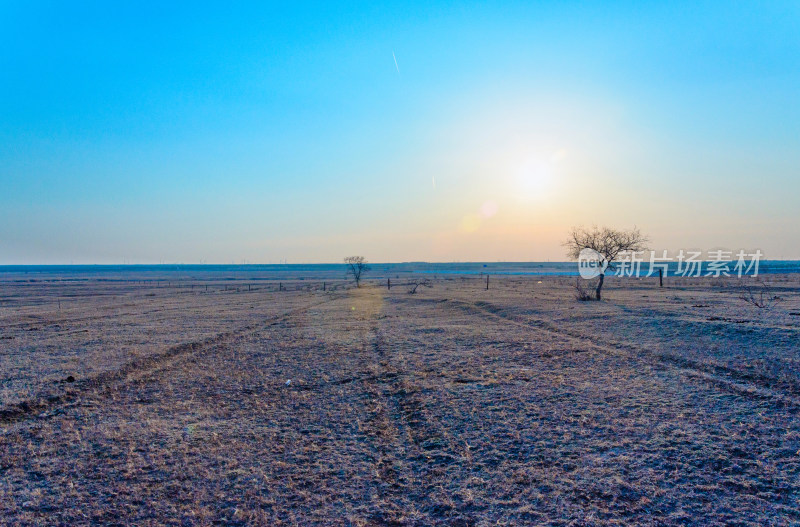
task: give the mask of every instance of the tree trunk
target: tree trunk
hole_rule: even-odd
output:
[[[599,274],[599,281],[598,285],[596,289],[596,300],[600,301],[601,299],[601,291],[604,281],[604,273]]]

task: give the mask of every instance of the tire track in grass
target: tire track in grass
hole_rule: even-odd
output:
[[[377,456],[374,472],[382,484],[376,489],[382,504],[369,513],[368,521],[382,525],[397,526],[406,524],[402,519],[409,512],[399,503],[413,494],[413,476],[408,469],[406,461],[410,434],[407,424],[399,417],[397,395],[401,372],[391,371],[386,360],[386,349],[383,334],[376,325],[370,329],[370,340],[368,347],[379,368],[378,374],[360,380],[363,384],[366,400],[377,403],[371,419],[365,423],[365,432],[372,440]]]
[[[426,486],[427,474],[444,466],[461,461],[457,453],[450,451],[445,430],[430,413],[425,398],[429,390],[415,381],[415,377],[426,374],[413,368],[397,350],[402,349],[407,335],[403,333],[395,335],[390,324],[397,318],[375,315],[365,333],[362,353],[368,364],[361,375],[345,378],[324,384],[360,384],[371,415],[363,424],[362,432],[370,439],[375,457],[373,473],[377,476],[376,500],[366,513],[367,524],[396,526],[414,524],[409,518],[425,519],[422,524],[440,524],[454,519],[450,508],[429,501],[429,490]]]
[[[349,385],[363,405],[365,416],[358,424],[359,436],[368,443],[371,487],[370,493],[374,493],[374,498],[363,504],[360,511],[367,525],[379,525],[396,526],[407,525],[409,515],[418,517],[417,504],[410,496],[418,494],[407,460],[409,449],[414,446],[409,440],[412,435],[399,407],[403,392],[401,386],[405,384],[408,373],[392,359],[391,346],[387,343],[383,326],[387,319],[382,313],[385,300],[381,291],[371,288],[363,288],[350,292],[346,297],[356,323],[353,327],[337,326],[336,330],[358,334],[357,341],[348,343],[348,350],[357,358],[355,371],[338,379],[330,379],[302,387],[308,390],[323,390],[337,386]]]
[[[527,316],[523,319],[496,305],[485,301],[472,302],[461,300],[442,299],[438,301],[444,306],[486,316],[528,329],[537,329],[571,339],[586,347],[636,360],[648,357],[663,365],[676,368],[685,374],[710,383],[721,389],[750,398],[768,400],[790,409],[793,413],[800,410],[800,386],[791,386],[789,390],[779,385],[776,379],[767,376],[738,371],[721,365],[705,363],[667,353],[657,353],[622,342],[603,340],[585,335],[573,330],[565,329],[550,321],[540,318]],[[410,302],[414,300],[404,300],[399,302]]]
[[[104,312],[114,311],[114,316],[147,317],[148,320],[164,321],[174,319],[168,313],[175,312],[182,312],[188,309],[199,309],[213,307],[219,303],[213,301],[218,299],[217,292],[195,295],[198,300],[206,300],[210,302],[197,302],[191,303],[179,302],[186,299],[177,298],[173,295],[166,295],[160,298],[173,300],[162,308],[149,309],[145,311],[138,311],[134,309],[121,311],[121,308],[151,307],[153,302],[143,302],[139,304],[110,304],[97,307]],[[108,313],[98,315],[89,315],[72,318],[62,314],[60,318],[48,318],[45,326],[80,323],[108,319]],[[39,314],[20,315],[32,320],[22,320],[3,325],[3,329],[25,329],[34,324],[45,322]],[[237,304],[243,306],[255,306],[270,299],[261,297],[247,299],[250,303]],[[277,291],[266,291],[257,290],[250,292],[246,291],[240,294],[261,292],[266,293],[273,293]],[[54,301],[41,304],[51,306],[57,314]],[[162,317],[153,319],[147,315],[166,315]],[[247,307],[242,307],[241,311],[246,311]],[[153,301],[157,301],[160,297],[156,297]]]
[[[128,382],[157,371],[167,369],[180,358],[206,350],[218,348],[226,342],[234,338],[245,336],[282,322],[294,315],[334,301],[342,297],[333,295],[325,300],[294,308],[279,314],[271,316],[260,322],[246,325],[234,330],[222,332],[201,340],[188,342],[169,347],[164,352],[153,354],[125,363],[118,369],[101,372],[86,378],[71,382],[61,381],[62,392],[45,391],[35,396],[4,408],[0,408],[0,424],[9,424],[37,416],[50,417],[80,397],[93,393],[100,393],[107,389],[115,382]]]
[[[409,362],[404,363],[402,355],[403,344],[414,334],[414,330],[393,333],[389,327],[383,337],[379,334],[376,338],[376,356],[391,358],[391,367],[399,372],[398,376],[387,382],[386,397],[396,394],[397,398],[392,405],[392,414],[398,430],[407,430],[405,444],[397,442],[407,449],[401,456],[398,451],[398,458],[408,462],[407,469],[402,475],[410,474],[414,479],[413,484],[390,495],[406,497],[423,519],[420,524],[449,524],[455,521],[470,521],[475,511],[457,502],[451,506],[435,501],[436,492],[428,492],[427,482],[444,481],[440,478],[428,478],[438,461],[420,458],[420,448],[427,439],[437,437],[437,440],[426,444],[429,454],[455,454],[454,458],[442,457],[440,467],[449,473],[465,470],[472,465],[469,459],[459,457],[452,437],[445,434],[448,428],[428,413],[432,409],[440,417],[447,415],[447,408],[436,408],[436,399],[428,400],[425,391],[415,392],[413,388],[427,386],[419,371],[425,360],[424,356],[409,355]],[[635,376],[636,364],[649,364],[651,359],[660,364],[660,359],[644,353],[638,357],[630,350],[591,342],[586,335],[565,333],[546,320],[542,322],[541,327],[513,319],[509,312],[493,313],[489,310],[503,311],[497,306],[484,304],[477,306],[468,302],[408,298],[395,303],[411,308],[428,305],[446,307],[471,316],[458,323],[475,326],[475,315],[485,318],[487,323],[507,328],[512,324],[526,330],[527,334],[540,328],[545,338],[550,335],[559,339],[574,342],[582,348],[610,354],[629,362]],[[736,391],[730,380],[706,377],[702,383],[687,383],[696,393],[715,395],[721,391]],[[677,366],[678,382],[682,375],[700,375],[693,371]],[[796,510],[776,504],[785,513],[796,518]],[[380,524],[391,524],[387,521],[396,519],[388,516],[374,518]],[[478,458],[478,467],[484,461],[492,459],[483,451]],[[771,403],[775,400],[776,394],[767,392],[761,395]],[[595,501],[604,501],[606,494],[597,494]],[[402,386],[410,386],[405,393],[396,393]],[[753,397],[762,398],[759,394],[744,393]],[[493,511],[505,511],[499,504]],[[739,389],[746,390],[751,388],[743,384]],[[446,310],[441,315],[447,319]],[[706,386],[721,382],[718,386]],[[426,343],[418,343],[425,348]],[[744,404],[746,399],[739,400]]]
[[[393,431],[393,441],[376,445],[382,459],[377,472],[387,485],[384,497],[395,502],[402,501],[405,508],[400,510],[405,519],[392,515],[393,508],[379,512],[370,519],[382,525],[407,525],[411,524],[430,525],[472,525],[471,512],[445,500],[430,499],[432,494],[436,494],[435,483],[443,470],[463,470],[463,464],[471,465],[471,460],[463,454],[464,450],[459,440],[436,415],[436,408],[431,407],[435,394],[441,387],[430,386],[428,377],[432,372],[438,379],[440,375],[420,367],[412,355],[407,357],[403,350],[409,341],[409,331],[417,335],[415,330],[404,327],[400,333],[390,326],[386,328],[374,327],[371,345],[376,362],[381,365],[381,374],[375,377],[372,392],[379,394],[385,406],[385,420]],[[389,322],[409,319],[407,315],[386,318]],[[418,521],[409,523],[409,517],[414,517]]]

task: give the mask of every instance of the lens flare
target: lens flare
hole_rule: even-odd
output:
[[[462,232],[468,233],[472,233],[476,231],[480,228],[481,223],[481,219],[479,215],[475,214],[470,214],[463,217],[461,223],[461,228]]]
[[[480,211],[480,216],[487,219],[493,217],[497,213],[498,209],[498,205],[493,201],[490,200],[483,203],[480,208],[479,213]]]

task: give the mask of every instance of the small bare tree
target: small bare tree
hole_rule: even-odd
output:
[[[591,293],[590,284],[587,285],[586,281],[581,278],[577,278],[575,286],[575,296],[578,301],[590,301],[596,299]]]
[[[759,281],[754,285],[740,285],[740,291],[739,298],[749,304],[761,309],[769,310],[782,300],[781,296],[776,295],[772,289],[764,282]]]
[[[636,252],[645,250],[648,239],[636,228],[629,230],[617,230],[606,227],[600,228],[595,226],[591,230],[580,227],[573,228],[567,241],[563,244],[566,248],[568,257],[575,260],[580,258],[581,251],[588,249],[595,251],[602,260],[603,265],[600,270],[598,283],[595,292],[595,300],[601,300],[601,293],[606,269],[615,270],[614,261],[622,254],[628,252]]]
[[[410,294],[415,294],[418,288],[421,287],[431,288],[432,286],[431,281],[426,278],[424,279],[420,279],[412,280],[408,283],[409,287],[408,292]]]
[[[352,275],[357,287],[360,287],[360,282],[363,273],[371,270],[364,256],[351,256],[344,258],[344,262],[348,267],[347,271],[349,275]]]

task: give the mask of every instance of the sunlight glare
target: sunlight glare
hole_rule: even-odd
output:
[[[553,179],[552,166],[538,159],[530,159],[518,170],[515,180],[515,195],[520,199],[526,201],[543,199],[549,195],[552,189]]]

